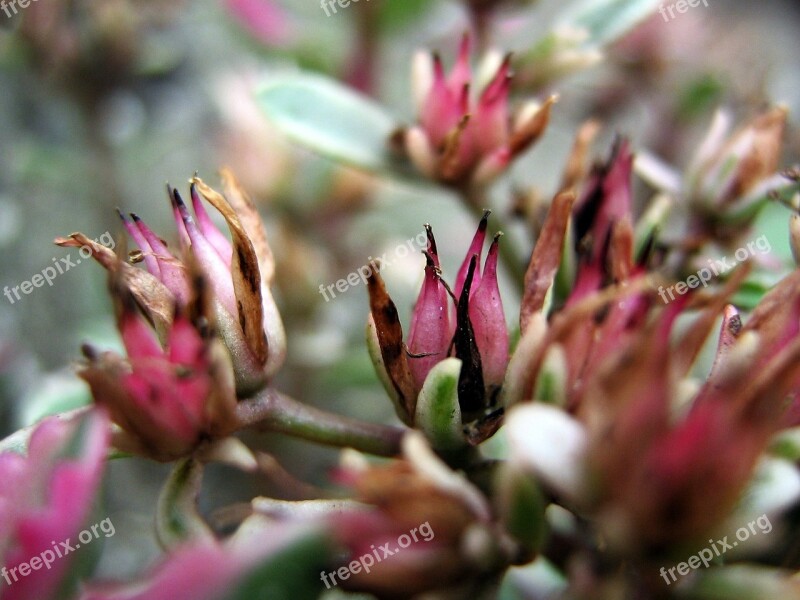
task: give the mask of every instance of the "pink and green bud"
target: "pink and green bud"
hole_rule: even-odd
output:
[[[509,336],[497,278],[497,265],[500,233],[492,241],[478,287],[472,295],[469,306],[469,318],[473,325],[476,342],[481,357],[485,385],[490,395],[502,385],[509,360]]]
[[[110,429],[107,415],[103,410],[94,409],[85,415],[70,419],[49,417],[36,426],[29,440],[26,455],[7,452],[0,455],[0,561],[3,566],[2,597],[7,600],[54,600],[74,593],[74,557],[61,555],[59,542],[74,540],[88,522],[101,478],[109,443]],[[41,568],[31,570],[33,560],[39,559]]]
[[[494,405],[504,379],[509,360],[509,338],[497,278],[499,235],[495,237],[481,273],[480,258],[486,237],[488,210],[481,221],[472,241],[466,258],[457,275],[455,293],[443,282],[434,238],[429,225],[424,280],[412,316],[409,334],[405,346],[397,312],[378,274],[372,273],[369,287],[371,312],[369,344],[376,368],[399,409],[398,413],[405,422],[413,424],[419,395],[435,367],[450,357],[456,357],[461,365],[457,383],[459,405],[466,422],[485,417],[484,413]]]
[[[473,75],[470,63],[470,37],[464,35],[456,63],[448,77],[438,55],[428,56],[420,55],[415,62],[414,81],[419,104],[419,123],[405,131],[405,150],[412,162],[426,175],[450,185],[461,186],[485,183],[504,172],[513,159],[535,142],[546,129],[553,97],[543,105],[529,104],[513,119],[508,100],[511,77],[509,56],[503,61],[488,84],[478,96],[471,93]]]
[[[197,177],[193,178],[190,189],[191,208],[186,204],[178,191],[168,186],[168,193],[176,223],[181,250],[179,259],[166,245],[137,215],[133,214],[128,218],[120,213],[124,226],[141,251],[136,258],[144,262],[147,271],[167,289],[161,290],[152,282],[140,282],[130,287],[139,304],[148,312],[155,302],[161,306],[159,319],[147,314],[158,326],[159,334],[163,341],[168,325],[163,324],[163,313],[171,311],[173,303],[184,308],[190,300],[190,275],[195,268],[200,270],[213,288],[212,314],[208,314],[232,356],[238,391],[246,395],[264,386],[282,364],[285,354],[285,336],[282,323],[269,288],[274,272],[274,264],[260,217],[253,203],[240,188],[230,171],[223,173],[226,195],[219,194]],[[203,203],[209,202],[223,217],[230,231],[231,240],[213,222]],[[94,257],[111,271],[117,270],[118,266],[101,248]],[[79,239],[61,240],[62,245],[75,245]]]
[[[127,355],[127,360],[110,352],[100,353],[89,347],[83,349],[90,363],[79,373],[90,386],[96,403],[107,408],[113,420],[125,433],[116,444],[128,451],[165,461],[173,460],[189,453],[203,440],[226,433],[227,420],[232,420],[235,398],[233,387],[224,374],[231,366],[214,349],[215,340],[201,333],[180,310],[174,319],[164,348],[150,327],[139,314],[130,296],[123,292],[119,327]]]

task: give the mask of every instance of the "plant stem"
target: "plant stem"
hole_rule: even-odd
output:
[[[379,456],[396,456],[400,451],[400,444],[404,431],[397,427],[368,423],[324,411],[297,401],[271,388],[267,388],[251,399],[240,402],[237,408],[237,415],[240,427],[255,427],[262,430],[282,433],[303,439],[323,444],[340,447],[350,447],[359,451]]]

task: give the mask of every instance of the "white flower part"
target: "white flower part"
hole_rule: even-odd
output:
[[[462,501],[473,513],[479,519],[486,522],[490,520],[491,514],[487,500],[479,490],[461,474],[452,470],[433,452],[423,434],[417,431],[410,431],[404,437],[402,443],[403,454],[417,474],[427,479],[440,490]]]
[[[680,173],[675,168],[663,161],[655,155],[644,150],[636,152],[633,168],[636,174],[658,190],[675,196],[681,192],[683,184]]]
[[[703,141],[691,161],[687,171],[688,177],[687,181],[691,185],[694,179],[706,165],[710,161],[721,151],[728,135],[731,130],[733,122],[733,118],[731,112],[725,109],[718,109],[715,113],[710,126]]]
[[[553,29],[553,34],[559,43],[557,48],[576,47],[590,40],[590,31],[586,28],[562,23],[557,25]]]
[[[547,485],[563,495],[574,499],[580,497],[584,480],[584,469],[587,444],[587,435],[584,426],[560,408],[538,403],[515,406],[507,415],[506,426],[510,449],[510,461],[532,472]]]
[[[479,62],[474,74],[471,89],[472,94],[478,98],[480,94],[493,79],[503,63],[505,59],[505,53],[496,47],[487,51]]]
[[[428,177],[434,178],[436,174],[437,160],[432,147],[424,130],[420,126],[415,126],[408,129],[405,136],[405,143],[406,151],[411,160],[420,171]]]
[[[199,451],[198,456],[201,461],[209,463],[214,462],[222,463],[247,472],[255,472],[258,468],[258,462],[252,450],[238,438],[230,436],[216,441],[214,441],[209,445]]]
[[[432,57],[429,52],[422,50],[417,50],[412,59],[411,83],[413,99],[417,110],[417,114],[421,114],[425,107],[425,103],[434,81],[434,69]]]
[[[749,512],[751,517],[755,518],[763,513],[775,515],[785,512],[795,506],[800,498],[800,471],[794,463],[784,459],[771,457],[765,457],[760,460],[748,488],[744,493],[740,508]]]
[[[491,568],[492,562],[495,558],[496,550],[496,541],[491,532],[484,526],[476,524],[472,524],[465,530],[460,541],[462,555],[468,558],[472,563],[485,569]]]
[[[369,462],[365,455],[351,448],[346,448],[341,451],[339,459],[339,464],[342,469],[346,471],[358,474],[366,472],[369,468]]]
[[[539,102],[535,100],[531,100],[524,103],[518,110],[515,115],[512,130],[517,131],[521,129],[528,121],[533,119],[542,108],[543,105]]]

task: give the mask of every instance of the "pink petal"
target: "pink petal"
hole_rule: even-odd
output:
[[[173,190],[173,204],[178,210],[191,242],[191,250],[206,273],[214,289],[216,297],[232,317],[238,318],[237,300],[235,296],[230,267],[223,262],[216,250],[200,230],[177,190]]]
[[[509,336],[497,279],[497,267],[499,240],[498,234],[490,247],[479,286],[470,298],[469,313],[483,368],[484,382],[487,387],[502,385],[509,360]]]
[[[427,356],[419,357],[409,356],[408,365],[417,388],[421,389],[427,375],[435,364],[446,358],[451,333],[449,314],[449,300],[446,290],[436,274],[436,268],[432,257],[427,255],[428,263],[425,268],[425,276],[418,300],[413,310],[408,339],[408,349],[411,354],[426,354]]]
[[[460,298],[469,267],[470,261],[473,255],[478,256],[478,263],[480,263],[482,254],[482,249],[485,240],[488,223],[488,218],[491,212],[486,210],[480,221],[464,260],[456,276],[454,291],[456,298]],[[480,284],[481,279],[479,270],[476,270],[472,284],[472,289],[476,289]]]
[[[190,191],[193,207],[199,228],[206,238],[215,249],[227,266],[230,267],[233,251],[231,243],[213,222],[206,212],[201,199],[197,191],[196,184],[192,183]]]

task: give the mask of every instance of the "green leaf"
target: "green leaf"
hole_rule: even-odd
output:
[[[296,542],[285,549],[270,556],[268,560],[248,574],[239,586],[224,598],[224,600],[312,600],[320,596],[323,586],[320,574],[329,566],[331,550],[331,546],[327,538],[320,534],[313,534]]]
[[[435,365],[428,375],[419,394],[416,408],[415,425],[423,431],[435,450],[447,451],[464,447],[467,443],[464,437],[461,418],[461,412],[458,399],[458,384],[462,361],[455,358],[448,358]]]
[[[769,452],[777,457],[786,459],[793,462],[800,462],[800,427],[793,427],[788,429],[784,429],[771,440],[769,448]]]
[[[661,0],[576,0],[562,15],[558,21],[558,26],[576,29],[585,30],[588,34],[588,39],[584,42],[584,46],[593,47],[601,47],[613,42],[646,18],[661,4]]]
[[[506,530],[521,546],[524,550],[532,554],[541,547],[545,539],[547,531],[545,515],[545,510],[547,503],[533,477],[520,471],[516,468],[505,464],[502,468],[498,469],[496,481],[498,512]]]
[[[680,93],[677,111],[681,119],[688,120],[696,118],[709,111],[721,103],[721,98],[724,92],[724,85],[714,73],[704,73],[692,80]]]
[[[388,30],[398,29],[424,14],[426,10],[430,8],[430,0],[389,0],[391,1],[379,3],[380,13],[380,23],[382,28]]]
[[[757,280],[757,279],[750,278],[742,283],[737,291],[733,296],[730,301],[734,305],[744,310],[753,310],[772,286],[770,283]]]
[[[291,140],[329,158],[371,171],[388,171],[398,168],[390,154],[389,140],[398,123],[373,101],[331,79],[311,73],[293,73],[270,78],[257,93],[258,102],[268,119]]]
[[[92,400],[91,395],[85,383],[70,372],[49,374],[42,379],[32,393],[25,399],[21,413],[22,426],[33,425],[45,417],[66,412],[89,405]]]
[[[698,570],[682,594],[682,597],[693,600],[728,600],[732,598],[739,600],[765,600],[777,598],[796,598],[800,587],[800,583],[791,579],[789,571],[750,565],[731,565],[729,566]]]

